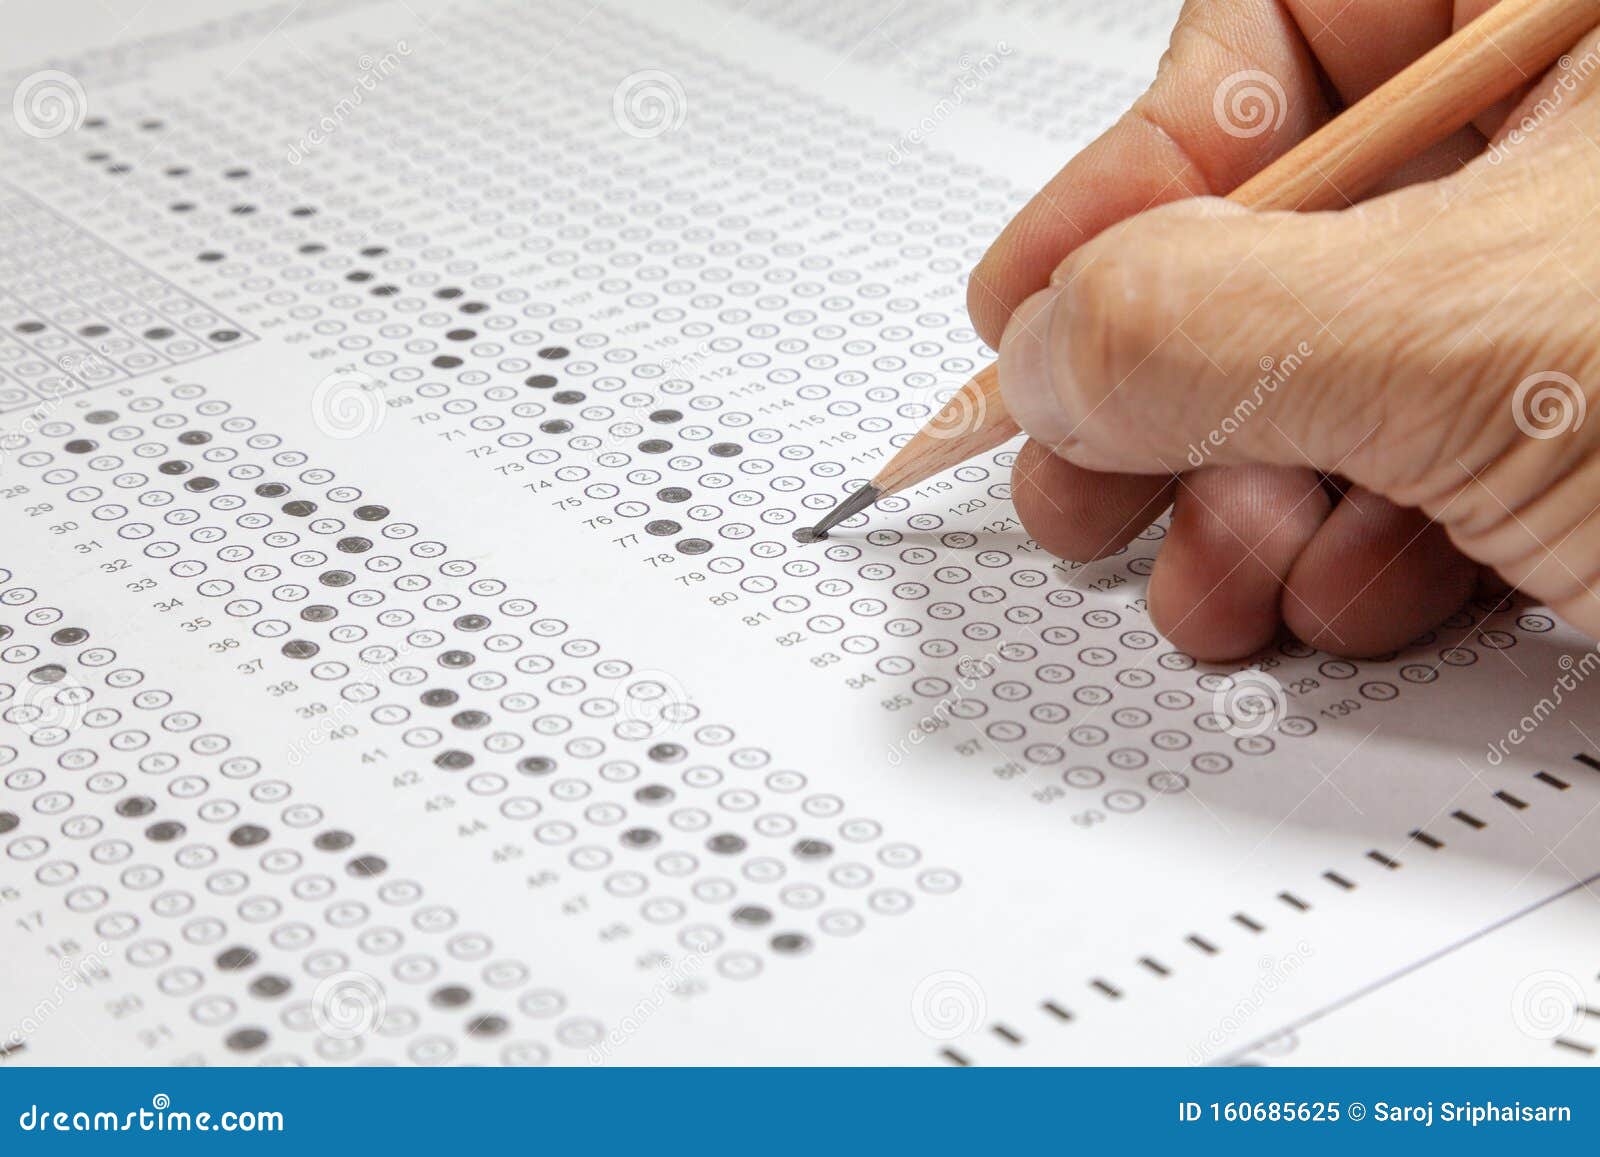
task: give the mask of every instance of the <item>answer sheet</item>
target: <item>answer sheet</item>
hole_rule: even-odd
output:
[[[1143,597],[1161,526],[1093,566],[1059,563],[1027,539],[1007,499],[1013,444],[871,510],[819,545],[793,541],[989,359],[964,313],[965,276],[1006,219],[1149,82],[1178,3],[707,0],[412,3],[13,11],[40,56],[5,61],[13,115],[0,124],[0,1049],[5,1064],[561,1064],[1594,1063],[1600,1042],[1598,654],[1543,609],[1510,599],[1478,602],[1398,655],[1354,663],[1287,641],[1239,665],[1198,664],[1152,630]]]

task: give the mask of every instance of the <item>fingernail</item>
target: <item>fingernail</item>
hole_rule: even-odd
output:
[[[1060,287],[1053,286],[1028,297],[1014,312],[1002,338],[999,360],[999,379],[1001,394],[1008,411],[1029,436],[1060,453],[1071,436],[1074,423],[1062,406],[1054,386],[1050,331]]]

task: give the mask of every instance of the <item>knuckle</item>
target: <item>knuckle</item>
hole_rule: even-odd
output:
[[[1065,406],[1083,418],[1076,436],[1096,447],[1150,450],[1159,439],[1150,419],[1150,406],[1161,408],[1161,425],[1180,427],[1198,402],[1189,386],[1210,369],[1180,331],[1197,298],[1197,284],[1178,247],[1188,216],[1183,210],[1160,208],[1114,228],[1075,253],[1058,277],[1063,289],[1051,337],[1055,359],[1064,371],[1057,378]]]
[[[996,322],[1002,312],[998,306],[1000,298],[995,267],[997,261],[996,250],[999,246],[998,242],[980,261],[969,276],[966,291],[967,312],[980,336],[990,348],[998,348],[1003,321]]]
[[[1158,328],[1152,316],[1155,307],[1150,296],[1136,288],[1149,279],[1138,245],[1116,243],[1129,230],[1119,229],[1075,253],[1064,268],[1063,289],[1052,331],[1056,355],[1064,361],[1066,383],[1077,395],[1069,400],[1078,414],[1110,417],[1104,408],[1122,382],[1149,352],[1150,337]]]

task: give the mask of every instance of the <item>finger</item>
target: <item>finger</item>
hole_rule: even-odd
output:
[[[1318,521],[1328,502],[1305,503],[1304,476],[1292,471],[1269,482],[1260,471],[1247,471],[1239,480],[1214,478],[1209,486],[1254,488],[1258,500],[1244,524],[1228,528],[1241,537],[1231,545],[1236,556],[1251,539],[1262,539],[1268,527],[1275,530],[1257,556],[1241,560],[1190,613],[1188,644],[1218,655],[1229,648],[1245,653],[1269,639],[1280,613],[1292,629],[1315,630],[1315,639],[1335,651],[1358,651],[1370,646],[1373,638],[1408,630],[1407,621],[1430,615],[1414,600],[1401,600],[1396,611],[1365,601],[1349,617],[1375,620],[1363,636],[1342,642],[1338,623],[1317,622],[1316,609],[1300,604],[1292,581],[1280,593],[1276,577],[1283,573],[1282,559],[1289,559],[1292,574],[1307,553],[1327,533]],[[1393,5],[1386,0],[1301,0],[1288,6],[1341,103],[1353,104],[1435,45],[1450,32],[1450,2]],[[1459,132],[1388,176],[1381,188],[1395,188],[1451,173],[1484,148],[1484,138],[1471,128]],[[1203,519],[1178,519],[1168,540],[1174,558],[1184,558],[1187,537]],[[1356,508],[1346,505],[1329,528],[1337,540],[1359,534],[1359,517],[1349,517]],[[1427,558],[1458,558],[1437,531],[1413,551]],[[1190,577],[1174,572],[1172,583],[1163,575],[1159,605],[1166,606],[1167,592],[1193,585]],[[1199,500],[1196,491],[1180,490],[1178,508]],[[1452,611],[1459,601],[1447,590],[1433,596],[1431,602],[1448,601]],[[1382,542],[1382,519],[1370,532]],[[1276,550],[1276,569],[1262,562]],[[1227,555],[1230,543],[1215,548]]]
[[[1446,37],[1452,29],[1451,0],[1303,0],[1283,6],[1268,0],[1212,0],[1185,6],[1154,84],[1119,122],[1069,162],[1013,220],[978,265],[968,286],[968,309],[980,334],[993,346],[1011,313],[1026,296],[1046,286],[1053,270],[1077,247],[1121,219],[1182,197],[1225,194],[1323,123],[1335,107],[1359,99]],[[1465,129],[1407,166],[1380,188],[1437,175],[1482,149],[1483,136]]]
[[[1119,220],[1175,199],[1229,191],[1324,121],[1328,111],[1321,78],[1294,23],[1275,0],[1210,0],[1186,5],[1152,86],[1114,126],[1067,163],[1008,225],[975,269],[968,286],[968,310],[979,333],[994,347],[1017,304],[1048,283],[1051,273],[1074,249]],[[1230,128],[1219,124],[1219,107]]]
[[[1074,245],[1122,215],[1162,201],[1236,183],[1327,115],[1321,80],[1273,8],[1206,5],[1200,16],[1179,29],[1155,87],[1127,118],[1059,174],[1007,230],[976,273],[969,295],[972,313],[991,340],[997,319],[1012,309],[1019,295],[1042,284],[1047,270]],[[1067,558],[1093,558],[1120,547],[1133,532],[1144,505],[1168,489],[1150,480],[1106,476],[1104,495],[1093,495],[1097,475],[1030,463],[1026,471],[1048,485],[1017,484],[1015,492],[1023,522],[1040,543]],[[1334,84],[1342,96],[1359,96],[1443,35],[1449,25],[1446,7],[1398,23],[1369,7],[1344,27],[1363,21],[1385,33],[1387,53],[1349,54],[1348,61],[1334,60]],[[1251,125],[1232,133],[1218,119],[1218,96],[1226,98],[1227,79],[1243,70],[1276,81],[1275,73],[1289,79],[1276,104],[1264,108],[1261,135]],[[1483,143],[1475,138],[1458,149],[1442,147],[1420,163],[1418,177],[1450,170]],[[1219,605],[1234,605],[1256,591],[1265,604],[1276,604],[1276,592],[1248,580],[1240,592],[1222,592]],[[1320,38],[1338,44],[1337,32],[1319,21]],[[1272,71],[1238,68],[1245,64],[1270,65]],[[1302,27],[1318,15],[1302,8]]]
[[[1390,0],[1291,0],[1286,4],[1316,60],[1344,107],[1356,103],[1447,38],[1456,28],[1492,5],[1496,0],[1477,0],[1471,6],[1458,0],[1419,0],[1399,5]],[[1373,195],[1445,175],[1482,151],[1487,138],[1475,128],[1467,126],[1399,167],[1374,186]]]
[[[1197,470],[1180,478],[1170,528],[1158,555],[1149,588],[1150,612],[1158,629],[1184,651],[1203,659],[1221,661],[1247,656],[1271,641],[1280,626],[1280,588],[1293,563],[1328,512],[1330,501],[1315,470],[1242,467]]]
[[[1285,4],[1312,53],[1346,105],[1359,100],[1449,36],[1452,30],[1454,0],[1411,0],[1397,5],[1393,0],[1286,0]]]
[[[1527,275],[1543,257],[1519,242],[1530,227],[1494,205],[1489,213],[1468,198],[1492,200],[1464,178],[1452,177],[1334,213],[1251,213],[1222,200],[1201,199],[1164,207],[1117,226],[1073,254],[1062,285],[1025,303],[1001,344],[999,381],[1008,409],[1028,434],[1089,469],[1148,472],[1233,463],[1314,465],[1397,496],[1377,475],[1398,488],[1409,474],[1452,466],[1451,453],[1474,439],[1514,435],[1492,392],[1474,389],[1459,335],[1482,323],[1484,286],[1465,272],[1493,259],[1509,278]],[[1434,427],[1450,437],[1404,441]],[[1447,198],[1456,200],[1456,212],[1440,213]]]
[[[1600,559],[1600,505],[1595,498],[1600,482],[1600,454],[1595,453],[1599,438],[1580,422],[1556,439],[1529,439],[1511,457],[1525,461],[1517,475],[1536,472],[1545,478],[1542,486],[1524,484],[1520,476],[1481,475],[1463,502],[1483,493],[1489,500],[1481,504],[1486,516],[1476,520],[1461,519],[1452,528],[1456,543],[1474,556],[1491,562],[1506,581],[1538,596],[1560,612],[1564,607],[1579,609],[1590,620],[1600,602],[1600,571],[1593,560]],[[1552,445],[1571,443],[1558,460],[1550,452]]]
[[[1600,89],[1600,32],[1593,32],[1583,38],[1540,78],[1528,87],[1499,124],[1478,167],[1498,166],[1514,151],[1527,148],[1537,142],[1552,143],[1561,137],[1563,125],[1570,130],[1574,113],[1597,98]],[[1580,126],[1576,131],[1588,138],[1593,135]]]
[[[1028,534],[1047,552],[1064,559],[1087,562],[1116,553],[1170,506],[1174,480],[1163,476],[1094,473],[1073,465],[1031,440],[1023,446],[1013,467],[1012,498],[1017,514]]]
[[[1399,507],[1360,487],[1351,487],[1294,563],[1286,582],[1283,612],[1286,625],[1305,642],[1336,654],[1365,657],[1397,650],[1459,609],[1473,594],[1480,569],[1451,545],[1444,531],[1416,509]]]
[[[1318,39],[1333,47],[1318,53],[1330,83],[1342,100],[1356,100],[1447,34],[1450,21],[1449,4],[1405,6],[1406,20],[1395,21],[1389,8],[1339,0],[1334,14],[1380,34],[1375,43],[1340,54],[1341,39],[1328,26],[1318,24]],[[1223,634],[1240,638],[1237,627],[1228,625],[1230,618],[1236,623],[1241,615],[1226,613],[1228,608],[1252,607],[1242,618],[1275,624],[1277,589],[1273,583],[1261,580],[1262,567],[1230,569],[1210,600],[1224,612],[1213,616],[1203,605],[1195,607],[1193,618],[1202,625],[1201,635],[1213,619],[1223,624]],[[1389,184],[1396,186],[1450,172],[1483,147],[1482,137],[1466,129],[1391,177]],[[1024,504],[1033,499],[1029,520],[1039,526],[1044,541],[1057,544],[1062,553],[1087,553],[1099,545],[1082,543],[1052,504],[1049,493],[1030,493],[1020,487]],[[1303,545],[1313,532],[1315,521],[1284,516],[1294,514],[1293,498],[1283,497],[1266,521],[1300,529],[1299,545]],[[1301,3],[1295,13],[1303,28],[1320,16],[1319,9],[1336,7],[1331,4]],[[1061,208],[1061,201],[1050,199],[1051,188],[1029,209]],[[1280,538],[1276,544],[1286,558],[1299,552],[1295,540]],[[1004,242],[991,255],[990,265],[1003,267]],[[1045,476],[1071,478],[1082,476],[1056,469]],[[1184,526],[1197,524],[1189,520],[1180,520],[1178,536],[1181,551]],[[1092,177],[1097,176],[1093,165],[1077,164]],[[1180,195],[1175,185],[1193,183],[1178,181],[1168,191],[1171,196]],[[1071,165],[1056,182],[1075,175]],[[1019,233],[1027,221],[1020,219],[1011,232]],[[1178,74],[1169,64],[1164,72],[1168,78]],[[1079,235],[1091,232],[1075,221]],[[1256,535],[1257,527],[1246,526],[1246,535]],[[1207,485],[1228,486],[1226,481],[1218,480]],[[1203,639],[1198,645],[1203,649],[1211,645]],[[1194,169],[1204,175],[1204,169],[1195,164]],[[1187,502],[1180,494],[1180,508]],[[1103,535],[1106,528],[1093,528]],[[1314,39],[1308,28],[1307,40]]]

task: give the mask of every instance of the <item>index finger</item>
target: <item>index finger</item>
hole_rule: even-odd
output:
[[[1395,5],[1391,0],[1193,0],[1185,5],[1151,87],[1116,124],[1068,162],[1007,226],[971,275],[967,307],[978,332],[994,348],[1015,306],[1048,283],[1052,273],[1073,250],[1115,222],[1166,202],[1194,196],[1226,194],[1326,121],[1338,99],[1354,100],[1450,33],[1452,0]]]

